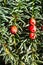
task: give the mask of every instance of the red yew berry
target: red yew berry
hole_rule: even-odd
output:
[[[36,38],[36,34],[34,33],[30,33],[29,36],[29,38],[34,40]]]
[[[30,22],[29,20],[30,25],[36,25],[36,20],[34,18],[30,18]]]
[[[28,28],[29,31],[32,32],[36,32],[36,26],[30,25]]]
[[[10,33],[15,34],[16,34],[18,29],[17,28],[16,26],[11,26],[10,29]]]

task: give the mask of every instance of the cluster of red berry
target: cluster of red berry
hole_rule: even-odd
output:
[[[35,27],[36,23],[36,20],[34,18],[30,18],[29,22],[30,26],[29,24],[28,29],[30,32],[29,36],[31,40],[32,39],[35,39],[36,37],[36,32],[35,34],[36,30],[36,25]]]
[[[36,25],[35,27],[36,23],[36,22],[34,18],[30,18],[29,22],[30,26],[29,24],[28,29],[30,32],[29,36],[31,40],[32,39],[35,39],[36,37],[36,33],[35,35],[36,29]],[[10,33],[14,34],[18,33],[16,32],[18,31],[17,26],[14,25],[10,27]]]

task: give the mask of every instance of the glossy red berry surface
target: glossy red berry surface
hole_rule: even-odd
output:
[[[36,20],[34,18],[30,18],[29,23],[31,25],[36,25]]]
[[[30,39],[35,39],[36,38],[36,34],[34,33],[30,33],[29,36]]]
[[[10,33],[15,34],[16,34],[18,29],[17,28],[16,26],[11,26],[10,29]]]
[[[29,27],[28,25],[28,30],[31,32],[36,32],[36,26],[30,25]]]

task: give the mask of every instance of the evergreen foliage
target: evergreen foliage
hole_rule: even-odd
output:
[[[42,30],[38,27],[41,27],[43,24],[43,0],[0,0],[0,56],[3,56],[3,58],[5,62],[5,65],[7,63],[11,63],[11,65],[38,65],[41,64],[39,65],[43,64],[43,31],[40,31]],[[32,17],[34,17],[37,23],[36,25],[37,29],[36,34],[37,36],[35,40],[31,40],[29,37],[29,33],[31,33],[27,30],[29,29],[27,28],[29,24],[29,19]],[[19,31],[15,34],[17,35],[11,34],[9,30],[10,26],[12,26],[13,25],[17,26],[18,30]]]

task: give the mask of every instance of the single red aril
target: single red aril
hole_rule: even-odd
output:
[[[17,28],[16,26],[11,26],[10,29],[10,33],[15,34],[16,34],[18,29]]]
[[[34,18],[30,18],[29,22],[31,26],[32,25],[36,25],[36,20]]]
[[[30,33],[29,36],[29,38],[34,40],[36,38],[36,34],[34,33]]]
[[[29,31],[32,32],[36,32],[36,26],[30,25],[28,28]]]

